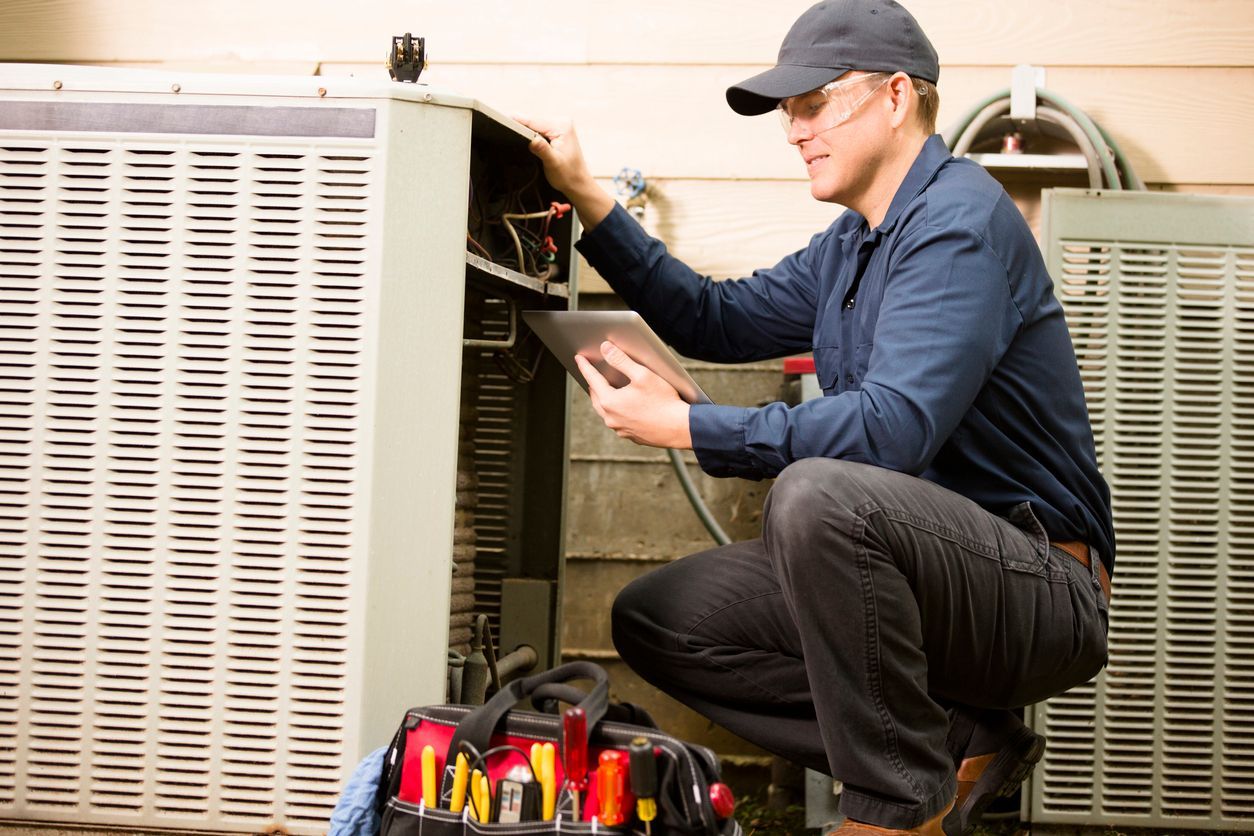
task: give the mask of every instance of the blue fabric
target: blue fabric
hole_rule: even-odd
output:
[[[381,781],[383,763],[388,747],[382,747],[371,752],[358,764],[341,793],[330,819],[329,836],[375,836],[380,832],[381,821],[375,806],[376,795]]]
[[[929,137],[878,227],[871,229],[861,215],[848,210],[803,249],[745,279],[717,282],[699,275],[673,257],[620,207],[579,241],[577,248],[633,309],[679,352],[697,359],[732,364],[812,351],[824,396],[791,408],[779,402],[758,408],[718,405],[693,405],[689,425],[697,459],[707,474],[755,479],[772,477],[793,461],[809,457],[842,458],[918,475],[957,492],[1004,518],[1014,506],[1028,501],[1052,541],[1087,541],[1113,571],[1114,545],[1109,490],[1098,469],[1082,384],[1063,314],[1032,233],[1002,187],[976,163],[952,157],[939,136]]]

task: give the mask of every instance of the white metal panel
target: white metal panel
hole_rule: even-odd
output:
[[[6,135],[0,138],[0,377],[5,390],[0,432],[2,665],[0,811],[5,817],[250,830],[274,820],[279,809],[296,830],[323,826],[345,766],[344,702],[349,603],[367,541],[356,509],[369,378],[363,374],[370,269],[366,256],[373,222],[370,194],[378,179],[373,142],[311,143]]]
[[[1230,476],[1225,492],[1226,545],[1221,595],[1227,603],[1223,637],[1224,653],[1218,692],[1219,739],[1214,752],[1221,815],[1230,820],[1254,818],[1254,248],[1243,248],[1224,253],[1224,271],[1231,279],[1234,301],[1225,329],[1232,334],[1228,356],[1235,382],[1224,417],[1231,441],[1226,451]]]
[[[1248,591],[1254,511],[1249,485],[1254,472],[1249,430],[1254,387],[1250,331],[1254,313],[1254,202],[1241,199],[1056,190],[1047,198],[1047,255],[1071,330],[1092,419],[1099,458],[1111,486],[1118,547],[1110,630],[1110,665],[1098,679],[1036,708],[1036,724],[1049,736],[1049,748],[1031,783],[1030,811],[1033,821],[1254,830],[1254,757],[1249,726],[1254,704],[1249,636],[1254,602]]]
[[[362,754],[386,742],[405,708],[441,700],[446,665],[461,371],[467,204],[471,127],[523,145],[530,133],[470,100],[412,85],[380,86],[306,79],[245,79],[52,67],[4,68],[0,81],[0,818],[20,821],[251,832],[278,826],[291,833],[322,833],[343,779]]]

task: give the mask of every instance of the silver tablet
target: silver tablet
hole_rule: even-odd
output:
[[[607,339],[618,346],[632,359],[650,369],[672,385],[687,403],[713,403],[682,367],[663,342],[635,311],[523,311],[523,319],[586,391],[588,387],[574,360],[577,353],[589,359],[614,387],[622,387],[628,383],[627,378],[608,364],[601,355],[600,344]]]

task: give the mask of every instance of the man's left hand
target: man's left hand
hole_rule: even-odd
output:
[[[588,385],[593,407],[608,427],[621,436],[642,445],[689,450],[692,446],[689,428],[689,405],[681,399],[674,387],[646,367],[635,362],[613,343],[606,341],[601,344],[601,352],[607,363],[629,379],[628,385],[615,389],[585,356],[577,355],[575,360]]]

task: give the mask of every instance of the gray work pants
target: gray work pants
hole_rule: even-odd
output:
[[[831,459],[806,459],[785,468],[768,495],[761,539],[716,548],[675,561],[631,583],[619,594],[613,609],[613,638],[621,657],[647,681],[749,741],[807,767],[829,773],[844,782],[840,810],[850,818],[891,828],[914,827],[945,809],[955,796],[954,765],[946,749],[947,705],[1008,709],[1037,702],[1091,679],[1106,662],[1107,607],[1094,571],[1053,546],[1026,504],[1015,509],[1012,522],[989,513],[970,500],[927,481],[877,467]]]

